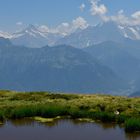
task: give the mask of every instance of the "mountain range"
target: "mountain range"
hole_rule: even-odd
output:
[[[44,90],[63,92],[68,92],[75,93],[73,92],[82,93],[102,92],[107,93],[113,93],[117,91],[121,91],[125,86],[122,79],[117,76],[111,69],[106,66],[102,65],[101,63],[86,52],[80,49],[75,48],[70,46],[63,45],[57,46],[52,47],[46,46],[42,48],[31,48],[15,46],[11,45],[7,39],[1,38],[0,43],[5,41],[5,44],[0,45],[0,65],[1,63],[0,71],[0,89],[7,89],[23,91],[35,91],[33,90],[40,91]]]
[[[74,32],[70,34],[66,35],[59,33],[40,30],[39,28],[32,25],[30,25],[26,28],[18,32],[11,34],[0,32],[0,36],[3,36],[0,39],[0,65],[1,63],[0,72],[0,89],[9,89],[25,91],[39,90],[46,90],[62,92],[69,92],[73,93],[77,92],[84,93],[91,93],[98,92],[102,93],[123,94],[130,94],[140,90],[139,86],[140,84],[140,73],[139,75],[140,67],[140,30],[138,26],[132,26],[134,27],[118,25],[113,22],[107,22],[93,26],[89,26],[85,29],[79,29]]]
[[[131,49],[131,47],[124,47],[122,44],[111,41],[106,41],[108,42],[105,42],[95,45],[85,48],[84,50],[89,53],[97,59],[103,64],[104,64],[109,67],[117,74],[121,77],[129,82],[131,82],[135,79],[136,79],[139,74],[140,70],[140,59],[133,56],[130,51],[127,50],[130,49]],[[135,48],[132,47],[132,49],[134,49],[136,52]]]
[[[0,31],[0,37],[9,38],[13,44],[18,45],[20,45],[35,48],[39,48],[44,46],[47,45],[53,46],[54,45],[61,45],[65,44],[66,45],[70,45],[77,48],[85,48],[90,46],[94,44],[98,44],[107,41],[112,41],[122,43],[126,42],[127,39],[135,41],[139,41],[140,39],[140,27],[138,26],[132,26],[134,27],[129,26],[125,26],[119,25],[114,22],[108,22],[104,23],[98,24],[95,26],[88,26],[87,28],[83,29],[78,29],[70,34],[65,34],[65,35],[60,32],[52,32],[47,30],[43,30],[38,27],[34,26],[35,25],[30,25],[26,28],[24,29],[20,29],[22,30],[11,34]]]

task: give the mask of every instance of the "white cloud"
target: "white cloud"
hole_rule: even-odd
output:
[[[137,11],[131,15],[132,17],[132,18],[136,19],[140,19],[140,11]]]
[[[101,1],[99,0],[90,0],[91,6],[91,10],[90,8],[91,15],[96,16],[94,15],[101,16],[102,16],[106,14],[108,10],[106,6],[103,4],[98,3]]]
[[[121,25],[130,26],[140,25],[140,11],[137,11],[130,16],[126,16],[123,9],[119,10],[117,14],[116,15],[112,15],[108,16],[107,14],[108,10],[106,6],[104,4],[100,3],[100,0],[89,0],[90,4],[91,4],[91,8],[90,9],[91,15],[96,16],[98,16],[103,22],[112,21],[113,21]]]
[[[60,33],[64,35],[67,35],[77,30],[78,29],[86,29],[84,28],[88,27],[88,23],[87,22],[84,18],[80,17],[79,17],[75,19],[70,23],[64,22],[66,23],[62,23],[56,27],[55,32],[56,30],[59,34]]]
[[[65,22],[61,24],[65,27],[69,27],[69,23]]]
[[[81,8],[79,9],[83,12],[85,8],[85,4],[83,3],[82,3],[79,8]]]
[[[133,24],[136,25],[140,25],[140,11],[137,11],[131,15],[131,19],[133,20]]]
[[[78,29],[84,29],[88,27],[88,23],[87,22],[84,18],[80,17],[77,17],[77,18],[73,20],[69,23],[68,22],[64,22],[59,25],[58,26],[53,28],[49,28],[48,26],[44,25],[39,26],[38,28],[41,32],[52,33],[56,33],[60,34],[64,36],[69,34],[77,30]]]
[[[116,22],[116,23],[127,26],[135,26],[140,25],[140,11],[138,11],[134,13],[130,16],[127,16],[123,13],[125,12],[118,12],[118,14],[113,16],[110,16],[109,19]]]
[[[118,11],[119,16],[120,15],[124,13],[124,10],[122,9]]]
[[[56,32],[65,36],[65,35],[69,34],[70,31],[71,33],[71,25],[69,23],[65,22],[63,23],[62,23],[59,25],[54,29],[51,30],[54,32]]]
[[[16,25],[21,26],[23,25],[23,23],[19,21],[19,22],[16,23]]]
[[[123,10],[119,10],[121,11],[118,11],[117,15],[115,15],[108,17],[108,19],[122,25],[128,25],[130,21],[128,17],[126,16],[125,15]]]
[[[41,25],[41,27],[40,25],[38,29],[42,32],[49,32],[49,27],[46,25]]]
[[[77,28],[84,29],[88,27],[88,23],[87,22],[84,18],[80,17],[76,18],[76,19],[72,21],[73,28],[77,29],[79,29]]]

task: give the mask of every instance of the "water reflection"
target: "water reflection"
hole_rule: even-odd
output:
[[[5,122],[0,122],[0,127],[3,127],[5,124]]]
[[[98,140],[102,140],[106,139],[111,140],[140,140],[140,133],[136,133],[130,134],[125,133],[123,128],[116,124],[101,123],[99,122],[93,123],[81,122],[77,120],[73,120],[67,119],[68,120],[57,119],[54,121],[50,123],[40,123],[28,118],[29,119],[15,120],[11,120],[10,122],[6,122],[5,125],[0,125],[0,136],[2,140],[29,140],[56,140],[94,140],[92,139]]]
[[[34,120],[33,118],[23,118],[25,119],[16,120],[12,120],[8,123],[13,123],[11,124],[17,127],[24,126],[35,126],[36,124],[39,125],[49,127],[53,127],[58,125],[58,121],[62,121],[57,119],[56,119],[52,122],[43,123],[35,121]]]
[[[136,133],[130,134],[132,133],[126,133],[126,138],[129,140],[140,140],[140,133]]]

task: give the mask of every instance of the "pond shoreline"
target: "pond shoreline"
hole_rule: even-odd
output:
[[[21,119],[27,117],[33,117],[38,121],[53,121],[53,118],[58,117],[62,117],[67,118],[68,115],[71,119],[79,119],[79,121],[87,121],[91,122],[96,121],[98,120],[102,122],[106,122],[120,124],[124,126],[126,132],[131,132],[131,133],[139,131],[140,133],[140,98],[130,98],[117,96],[105,95],[82,95],[74,94],[76,95],[68,94],[54,94],[46,92],[32,92],[22,93],[11,91],[0,91],[0,121],[1,123],[5,121],[5,120],[16,119]]]

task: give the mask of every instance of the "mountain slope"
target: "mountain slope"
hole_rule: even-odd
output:
[[[129,95],[129,97],[140,97],[140,91],[137,91]]]
[[[89,53],[93,56],[97,58],[100,62],[109,67],[121,77],[126,80],[130,83],[131,83],[136,80],[138,75],[139,75],[140,67],[140,60],[132,55],[127,51],[127,47],[123,47],[123,45],[119,44],[119,43],[107,41],[97,45],[94,45],[85,49],[84,50]]]
[[[71,33],[65,34],[54,29],[48,29],[39,27],[32,25],[30,25],[26,28],[18,32],[11,34],[11,35],[7,33],[0,31],[0,36],[5,38],[9,38],[15,45],[25,46],[33,48],[40,48],[46,45],[50,45],[53,46],[54,44],[58,45],[67,44],[65,45],[70,45],[77,48],[84,48],[95,44],[99,44],[106,41],[112,41],[120,43],[122,43],[129,46],[129,44],[135,46],[140,44],[140,27],[138,26],[125,26],[119,25],[114,22],[106,22],[93,26],[89,26],[86,28],[82,29],[78,29]]]
[[[40,48],[47,45],[47,44],[49,45],[53,45],[55,41],[61,38],[61,35],[57,33],[53,33],[45,32],[44,30],[44,32],[40,30],[36,27],[32,25],[29,25],[28,27],[19,32],[12,34],[11,40],[13,44],[17,45],[26,46],[30,48]]]
[[[105,41],[114,41],[119,42],[123,40],[124,40],[125,37],[124,36],[122,32],[115,23],[111,22],[106,22],[108,23],[99,24],[96,26],[90,26],[87,28],[78,32],[76,32],[57,41],[56,44],[66,44],[74,46],[74,47],[83,48],[90,46],[94,44],[98,44]]]
[[[106,23],[99,24],[95,26],[90,26],[87,28],[86,29],[75,32],[57,41],[56,44],[64,44],[71,45],[78,48],[85,48],[95,44],[99,44],[103,42],[110,41],[112,41],[120,43],[125,43],[125,45],[130,43],[131,44],[136,45],[138,41],[140,45],[140,43],[138,40],[140,40],[140,28],[138,27],[133,26],[135,27],[124,26],[124,27],[119,25],[114,22],[104,22]]]
[[[12,46],[12,44],[9,39],[3,38],[5,37],[0,37],[0,46]]]
[[[124,83],[123,85],[122,80],[117,77],[112,70],[105,66],[101,64],[87,53],[83,51],[69,46],[65,46],[45,47],[39,49],[35,49],[20,47],[12,46],[14,47],[8,46],[0,45],[0,53],[1,51],[0,60],[1,65],[0,70],[0,88],[3,89],[21,90],[23,91],[32,90],[36,90],[38,91],[43,90],[73,92],[89,93],[100,92],[105,92],[109,93],[116,92],[124,88]]]

